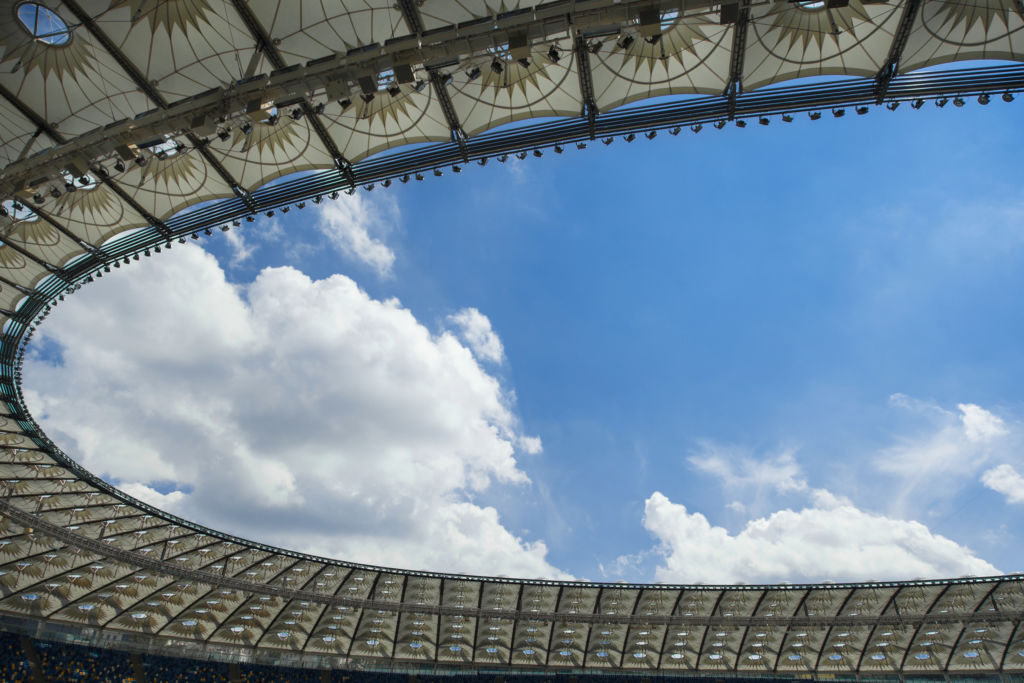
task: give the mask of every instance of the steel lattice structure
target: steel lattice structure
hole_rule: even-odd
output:
[[[306,665],[620,671],[729,675],[889,675],[1024,672],[1024,576],[846,584],[739,586],[598,584],[465,576],[371,567],[292,552],[217,532],[135,501],[83,469],[44,436],[24,403],[20,381],[21,356],[37,325],[63,297],[108,271],[260,212],[324,201],[367,184],[406,181],[426,171],[633,136],[792,119],[794,113],[846,112],[1000,98],[1010,102],[1023,85],[1024,20],[1020,0],[557,0],[533,6],[516,0],[86,0],[0,1],[0,229],[0,446],[0,622],[14,629],[41,623],[98,642],[200,655],[239,654]],[[936,69],[939,64],[999,59],[980,68]],[[811,85],[780,83],[814,75]]]

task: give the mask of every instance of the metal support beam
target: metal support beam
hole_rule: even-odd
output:
[[[582,34],[577,34],[573,48],[575,57],[583,108],[580,115],[585,117],[588,125],[589,137],[593,141],[596,137],[596,119],[598,112],[595,100],[595,95],[589,59],[589,52],[587,43]]]
[[[903,13],[899,23],[885,63],[875,77],[875,91],[876,103],[881,103],[885,97],[892,78],[898,73],[900,61],[912,28],[922,4],[922,0],[906,0]]]
[[[727,113],[730,120],[735,119],[737,101],[737,97],[743,93],[742,79],[745,57],[745,49],[747,37],[747,27],[749,20],[750,12],[749,3],[740,3],[737,19],[735,23],[730,61],[729,81],[724,94],[728,99]]]
[[[436,70],[429,70],[431,87],[441,107],[450,130],[452,139],[459,147],[463,160],[468,162],[469,158],[466,143],[466,136],[462,128],[442,76]]]
[[[260,21],[253,13],[245,0],[232,0],[232,5],[256,42],[256,49],[263,54],[275,69],[282,69],[287,65]],[[351,169],[351,163],[345,158],[324,126],[318,115],[304,97],[301,104],[304,115],[309,122],[311,127],[334,161],[335,165],[345,176],[351,186],[355,186],[355,179]]]

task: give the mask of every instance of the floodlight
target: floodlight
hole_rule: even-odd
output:
[[[587,146],[586,142],[581,141],[576,143],[576,147],[578,150],[582,150],[587,148]]]
[[[770,119],[767,117],[764,116],[760,117],[758,121],[760,125],[766,126],[770,124]]]
[[[856,114],[859,115],[866,115],[869,111],[869,106],[860,106],[855,108]],[[894,103],[890,103],[887,107],[890,111],[894,110],[896,108],[891,106]],[[898,102],[896,103],[898,107]]]
[[[978,96],[977,100],[979,104],[983,105],[987,105],[990,101],[990,97],[987,93],[983,93]]]
[[[812,120],[818,120],[820,119],[822,115],[820,111],[815,111],[817,112],[809,112],[809,118]]]
[[[960,107],[964,106],[965,102],[965,101],[962,97],[958,96],[954,98],[953,102],[954,106],[959,107]]]
[[[944,97],[935,101],[936,106],[940,108],[944,107],[948,103],[949,99]]]
[[[552,45],[547,53],[548,58],[552,63],[556,63],[560,60],[560,55],[556,47]]]
[[[433,174],[435,177],[439,177],[443,174],[440,168],[434,168],[433,170]]]
[[[632,35],[626,34],[618,43],[619,47],[624,50],[628,50],[632,45],[635,41]]]
[[[681,127],[677,126],[669,130],[669,133],[674,136],[677,136],[681,131]]]
[[[516,152],[516,157],[520,160],[525,160],[527,153],[526,151],[521,151],[517,153]]]
[[[843,108],[832,109],[833,116],[836,118],[840,118],[844,116],[845,114],[845,109]]]
[[[299,121],[303,117],[304,113],[303,109],[301,107],[297,107],[291,111],[289,115],[295,121]]]
[[[543,152],[539,149],[534,149],[533,152],[533,156],[537,158],[543,157],[542,156]]]
[[[457,165],[453,165],[451,170],[455,173],[461,173],[462,169],[461,167]]]
[[[557,145],[555,145],[553,149],[553,151],[557,154],[561,154],[565,151],[564,150],[561,146]]]
[[[1014,100],[1014,96],[1013,95],[1010,91],[1007,91],[1003,93],[1002,98],[1003,101],[1009,103],[1013,101]]]
[[[742,119],[740,119],[735,121],[735,123],[736,127],[740,128],[744,128],[747,126],[747,122]]]
[[[388,86],[387,90],[388,94],[392,97],[397,97],[401,92],[400,88],[397,84],[393,84]]]
[[[646,133],[645,136],[648,140],[653,140],[657,135],[657,131],[655,130],[651,130]]]
[[[918,99],[911,103],[911,107],[916,110],[920,109],[924,105],[925,101],[926,100],[920,99]]]
[[[493,72],[499,74],[503,72],[504,67],[503,63],[500,59],[496,58],[491,62],[490,68]]]
[[[635,141],[635,134],[631,132],[631,133],[626,134],[623,139],[628,143],[633,141],[634,139]]]
[[[703,129],[703,125],[699,123],[697,124],[691,125],[690,128],[693,133],[698,133]]]
[[[466,72],[468,78],[471,82],[481,75],[481,71],[478,66],[474,66]]]
[[[789,123],[793,122],[794,118],[792,115],[788,114],[783,114],[781,118],[783,122]]]
[[[900,105],[900,101],[892,101],[885,106],[891,111],[895,111]]]
[[[723,119],[720,119],[713,124],[715,128],[720,130],[724,128],[727,122]]]
[[[525,68],[528,68],[530,65],[530,61],[528,58],[524,57],[520,58],[516,61]]]

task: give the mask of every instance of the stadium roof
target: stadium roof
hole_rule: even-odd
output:
[[[371,182],[405,179],[424,169],[617,134],[660,130],[830,107],[884,105],[971,94],[986,98],[1024,88],[1024,66],[914,74],[925,67],[963,60],[1022,60],[1022,10],[1018,0],[786,1],[727,3],[664,1],[564,0],[537,5],[477,0],[362,0],[356,2],[205,0],[0,0],[0,200],[0,318],[5,324],[0,346],[0,487],[0,614],[155,638],[162,647],[256,648],[268,653],[302,653],[329,663],[405,661],[457,665],[756,673],[868,673],[1024,670],[1023,577],[797,586],[681,586],[565,583],[389,570],[312,557],[217,533],[135,501],[77,466],[42,433],[24,404],[20,382],[21,355],[35,328],[59,300],[96,276],[210,228]],[[790,87],[775,84],[810,76],[854,77]],[[674,99],[616,109],[663,95]],[[299,170],[317,172],[270,184]]]

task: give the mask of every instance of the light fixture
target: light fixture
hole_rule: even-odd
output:
[[[481,167],[486,166],[488,159],[487,157],[481,157],[477,162]]]
[[[34,203],[39,204],[43,203],[44,199],[43,195],[37,192],[33,195],[32,199]]]
[[[602,143],[606,145],[606,146],[612,144],[615,138],[609,137],[602,139]]]
[[[694,133],[698,133],[703,129],[703,125],[699,123],[690,126],[690,130]]]
[[[369,183],[363,186],[364,191],[365,190],[368,192],[373,192],[373,183]]]
[[[277,123],[279,118],[276,113],[269,116],[266,120],[268,125],[273,126]]]
[[[251,122],[247,122],[243,123],[241,127],[242,134],[249,135],[252,131],[252,126]]]
[[[301,107],[297,107],[291,111],[290,114],[291,119],[295,121],[299,121],[303,117],[304,113],[303,109]]]
[[[409,182],[410,178],[410,177],[407,173],[400,178],[400,182],[404,184]]]
[[[396,84],[390,84],[387,89],[388,94],[392,97],[397,97],[401,92],[400,87]]]
[[[50,191],[50,195],[55,199],[60,198],[61,194],[57,186],[51,186]]]
[[[343,112],[352,106],[352,101],[348,98],[343,98],[339,100],[339,104]]]
[[[69,181],[65,183],[65,191],[69,193],[74,192],[75,192],[77,188],[76,187],[73,182]]]
[[[503,63],[500,59],[496,58],[491,62],[490,68],[493,72],[499,74],[503,73],[504,67]]]
[[[820,119],[822,115],[820,111],[817,111],[813,112],[809,112],[809,118],[812,120],[818,120]]]
[[[581,141],[576,143],[576,148],[579,150],[583,150],[587,148],[587,143]]]
[[[789,123],[793,122],[794,118],[793,116],[787,113],[788,114],[783,114],[781,118],[783,122]]]
[[[949,102],[948,98],[944,97],[936,100],[935,103],[937,107],[942,108]]]
[[[312,200],[314,204],[315,204],[319,205],[323,200],[322,196],[320,195],[316,195]]]
[[[735,123],[736,127],[740,128],[744,128],[747,126],[747,122],[742,119],[740,119],[735,121]]]
[[[669,130],[670,135],[675,136],[677,136],[681,131],[681,127],[677,126]]]
[[[964,106],[965,102],[965,101],[962,97],[958,96],[954,98],[953,102],[954,106],[959,107],[960,107]]]
[[[622,50],[628,50],[636,40],[631,35],[627,34],[619,40],[618,45]]]
[[[515,154],[515,156],[520,160],[524,160],[527,156],[527,152],[525,151],[521,151]]]
[[[466,72],[467,76],[470,81],[477,79],[481,74],[481,70],[478,66],[474,66]]]
[[[420,181],[424,180],[424,176],[420,173],[416,173],[415,175],[415,179],[418,181]]]
[[[418,92],[422,92],[426,86],[427,82],[421,79],[414,82],[414,89]]]
[[[305,208],[306,204],[306,201],[302,201],[298,203],[297,202],[296,207],[301,210]]]
[[[537,158],[543,157],[542,156],[543,152],[539,149],[534,149],[533,152],[533,156]]]
[[[924,106],[925,100],[921,99],[917,99],[911,103],[912,109],[918,110]]]
[[[724,128],[726,124],[726,122],[724,119],[720,119],[713,124],[715,128],[720,130]]]
[[[866,115],[869,111],[869,106],[860,106],[855,108],[856,114],[859,115]],[[886,106],[890,111],[894,110],[894,107],[890,106]],[[897,104],[898,107],[898,103]]]
[[[839,109],[833,109],[832,112],[834,117],[836,118],[840,118],[844,116],[845,114],[845,109],[841,108],[837,108]]]
[[[324,113],[326,106],[326,102],[320,102],[314,106],[314,111],[318,116]]]
[[[504,163],[508,160],[508,156],[507,154],[503,154],[498,157],[499,162]]]
[[[560,154],[565,151],[561,146],[562,145],[555,145],[554,150],[555,150],[555,154]]]
[[[272,210],[268,210],[265,215],[269,218],[269,217],[273,217],[276,213]],[[222,229],[226,230],[229,227],[225,225]]]
[[[123,162],[119,159],[117,159],[114,164],[114,170],[120,173],[125,171],[125,166]]]
[[[556,47],[552,45],[547,53],[547,57],[552,63],[556,63],[560,60],[560,55]]]
[[[1010,91],[1005,91],[1002,96],[1002,100],[1007,103],[1011,103],[1014,99],[1013,95]]]
[[[588,47],[588,51],[592,54],[596,55],[600,50],[602,46],[602,42],[598,40],[594,40],[589,43]]]
[[[762,116],[763,117],[759,117],[758,123],[761,125],[766,126],[770,124],[770,120],[768,117]]]
[[[645,135],[645,137],[649,140],[653,140],[657,135],[657,131],[655,130],[649,130]]]
[[[288,213],[290,210],[290,206],[286,205],[280,208],[282,213]]]
[[[523,58],[519,58],[517,61],[522,67],[527,68],[530,66],[530,61],[528,58],[524,57]]]
[[[433,175],[436,177],[441,177],[443,174],[440,168],[434,168],[433,171]]]
[[[443,85],[450,86],[454,80],[452,73],[447,73],[442,80]]]
[[[979,104],[983,105],[987,105],[990,101],[990,97],[987,93],[983,93],[978,96],[977,100]]]
[[[389,188],[392,184],[392,180],[390,178],[386,179],[382,182],[382,186],[385,188]]]
[[[886,106],[889,111],[895,111],[900,105],[900,101],[891,101]],[[866,114],[867,107],[863,107]],[[857,113],[860,113],[859,109]]]
[[[461,167],[457,165],[453,165],[451,170],[455,173],[461,173]]]

